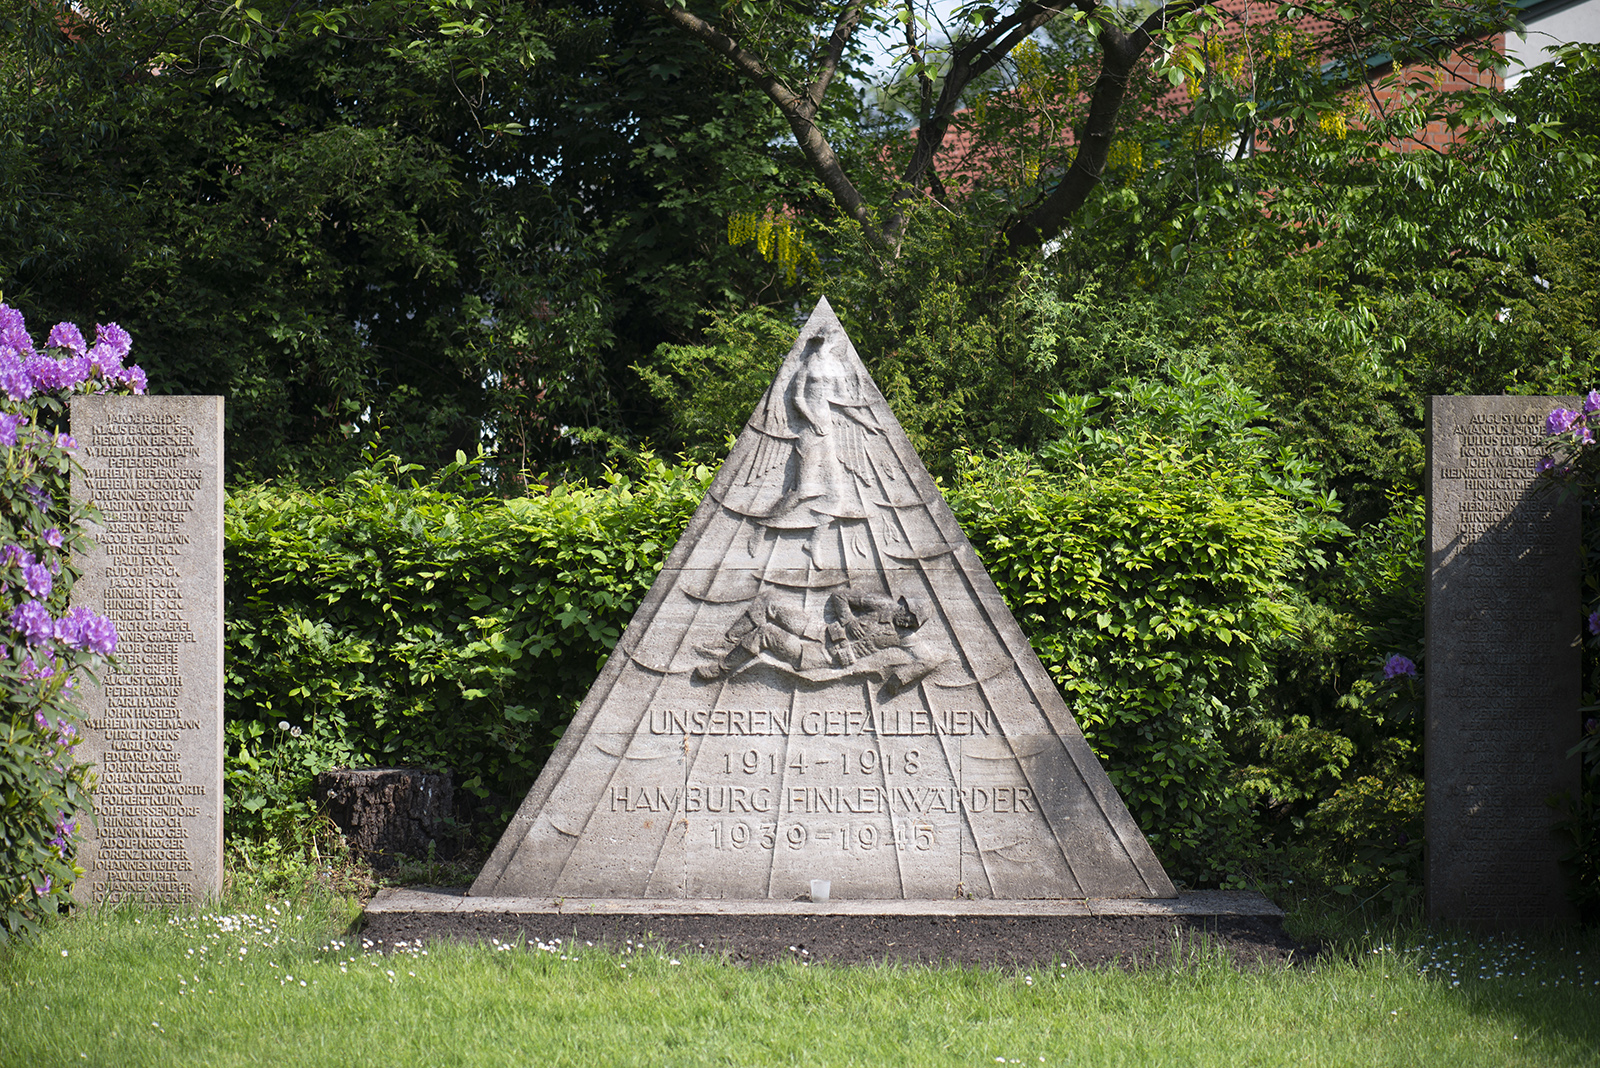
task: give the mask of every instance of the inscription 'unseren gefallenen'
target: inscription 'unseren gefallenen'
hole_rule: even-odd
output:
[[[989,710],[865,709],[821,709],[799,710],[650,709],[648,720],[649,732],[654,735],[757,737],[812,736],[843,737],[866,735],[902,737],[937,735],[962,736],[988,736],[994,731],[993,714]]]
[[[190,519],[204,474],[183,464],[197,457],[193,429],[171,414],[131,412],[93,428],[83,443],[93,459],[112,463],[86,470],[83,481],[105,520],[96,538],[103,561],[100,611],[116,622],[121,669],[103,678],[104,712],[85,724],[104,735],[95,803],[98,847],[91,872],[97,900],[137,899],[179,903],[192,899],[190,838],[201,812],[193,800],[206,795],[206,786],[187,782],[182,763],[184,735],[201,730],[201,722],[187,714],[181,662],[182,647],[196,641],[185,611],[179,559],[191,543]]]

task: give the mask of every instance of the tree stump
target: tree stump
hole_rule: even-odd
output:
[[[429,842],[435,843],[437,856],[446,857],[454,854],[455,838],[448,834],[453,803],[453,786],[450,773],[399,768],[337,769],[315,776],[312,799],[325,808],[353,852],[378,868],[394,867],[399,854],[417,858],[427,857]]]

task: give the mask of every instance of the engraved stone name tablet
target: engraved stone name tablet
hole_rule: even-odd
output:
[[[1429,398],[1427,526],[1429,580],[1426,615],[1426,896],[1429,918],[1490,926],[1565,922],[1573,917],[1557,861],[1564,849],[1550,828],[1556,817],[1545,799],[1578,787],[1579,762],[1564,755],[1579,739],[1581,628],[1578,501],[1536,474],[1536,464],[1547,449],[1543,423],[1553,407],[1577,407],[1577,398],[1438,396]]]
[[[87,872],[75,888],[79,901],[185,902],[215,895],[222,889],[222,611],[223,397],[79,396],[71,400],[71,426],[84,472],[74,478],[73,496],[95,503],[105,522],[91,531],[97,544],[73,590],[73,601],[109,616],[117,627],[120,670],[104,672],[100,687],[85,683],[79,696],[86,729],[80,756],[97,763],[99,784],[92,800],[96,818],[78,859]]]
[[[825,301],[818,305],[566,734],[471,890],[472,895],[788,900],[809,897],[812,880],[828,881],[832,899],[1175,897],[1174,889]]]

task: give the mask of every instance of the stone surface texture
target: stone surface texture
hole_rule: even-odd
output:
[[[1573,919],[1557,859],[1565,849],[1550,827],[1557,816],[1545,802],[1553,795],[1578,788],[1579,763],[1565,754],[1579,739],[1581,649],[1580,524],[1577,501],[1534,470],[1547,448],[1544,421],[1554,407],[1577,408],[1578,398],[1438,396],[1428,399],[1428,437],[1426,666],[1426,899],[1430,919],[1486,926],[1546,925]]]
[[[932,900],[862,900],[815,903],[807,901],[538,898],[484,898],[465,895],[457,888],[406,887],[381,889],[363,910],[369,915],[401,913],[497,913],[523,915],[738,916],[1012,916],[1258,916],[1282,919],[1285,913],[1262,894],[1252,891],[1196,891],[1162,899],[1107,898],[1047,900],[968,899]]]
[[[811,879],[830,879],[834,901],[899,899],[1170,898],[1177,894],[825,301],[818,305],[554,754],[471,890],[474,896],[794,901],[808,896]]]
[[[717,913],[662,910],[646,913],[370,912],[363,918],[362,943],[404,953],[449,940],[551,956],[611,952],[626,965],[630,957],[705,957],[727,963],[773,962],[1004,968],[1010,980],[1024,981],[1038,969],[1114,968],[1148,973],[1149,968],[1172,969],[1191,976],[1196,969],[1213,968],[1220,954],[1243,970],[1286,967],[1315,962],[1320,947],[1298,943],[1284,932],[1281,921],[1269,914],[1175,912],[1170,914],[1056,914],[1041,911],[996,911],[971,915],[913,911],[925,902],[859,902],[883,907],[854,913],[732,912],[731,905],[759,907],[761,902],[728,903],[730,909]],[[990,906],[1047,904],[1042,902],[987,902]]]
[[[453,805],[453,785],[450,774],[403,768],[370,769],[336,769],[317,775],[313,784],[312,801],[327,812],[342,833],[350,849],[379,868],[392,866],[400,853],[413,858],[427,857],[431,842],[438,857],[454,855],[454,837],[448,834]]]
[[[73,603],[107,614],[117,626],[121,666],[79,692],[86,732],[79,756],[99,764],[93,823],[78,858],[87,873],[75,886],[80,901],[139,900],[172,903],[200,900],[220,893],[222,868],[223,582],[223,397],[79,396],[71,399],[71,425],[83,471],[74,475],[73,495],[99,507],[105,523],[93,531],[98,547],[83,560],[83,574],[72,590]]]

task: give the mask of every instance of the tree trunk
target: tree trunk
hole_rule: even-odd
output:
[[[400,854],[416,858],[427,857],[429,844],[434,843],[436,856],[447,857],[456,851],[455,836],[447,833],[452,828],[453,785],[450,775],[413,769],[383,768],[375,769],[336,769],[316,776],[312,800],[324,806],[353,852],[378,868],[394,867]]]

